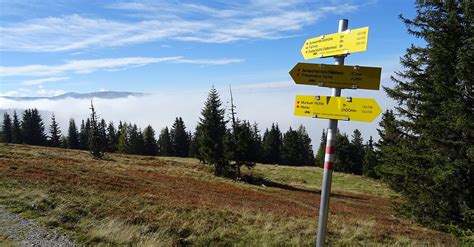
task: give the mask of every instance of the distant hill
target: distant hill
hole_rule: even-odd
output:
[[[48,97],[20,97],[4,96],[0,96],[0,98],[10,99],[13,100],[20,101],[37,100],[41,99],[58,100],[69,98],[78,99],[90,99],[94,98],[109,99],[126,98],[130,96],[140,97],[146,95],[145,93],[129,92],[106,91],[99,92],[83,93],[78,93],[72,92],[56,96]]]

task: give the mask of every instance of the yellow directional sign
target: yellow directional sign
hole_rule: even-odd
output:
[[[309,59],[342,55],[357,52],[367,51],[368,38],[368,34],[369,28],[367,27],[362,28],[351,30],[350,29],[344,32],[330,34],[328,35],[324,35],[306,40],[301,51],[304,59]]]
[[[318,118],[352,121],[372,122],[382,111],[377,103],[374,99],[364,98],[339,97],[323,96],[319,96],[297,95],[295,102],[294,115],[299,116]]]
[[[352,66],[318,64],[305,63],[298,63],[289,73],[297,85],[298,84],[314,85],[328,87],[362,89],[368,89],[379,90],[381,73],[381,68],[372,67]]]

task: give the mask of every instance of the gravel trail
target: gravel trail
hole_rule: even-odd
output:
[[[66,247],[79,246],[72,242],[69,238],[54,231],[42,227],[31,219],[24,219],[17,215],[6,211],[3,207],[0,206],[0,235],[6,236],[17,243],[21,246],[29,247],[33,246],[62,247]]]

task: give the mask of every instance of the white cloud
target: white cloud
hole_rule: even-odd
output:
[[[189,64],[208,65],[224,65],[236,63],[240,63],[246,61],[243,59],[187,59],[181,58],[174,61],[172,62],[176,63]]]
[[[347,4],[348,3],[340,5],[334,6],[330,6],[322,7],[320,10],[337,14],[344,14],[348,12],[352,12],[358,9],[358,7],[353,5]]]
[[[127,57],[123,58],[110,58],[86,60],[77,60],[69,61],[61,65],[37,65],[15,66],[0,66],[0,74],[3,76],[40,76],[60,74],[65,72],[82,73],[80,74],[89,73],[103,69],[115,69],[133,66],[137,66],[179,59],[181,57],[163,57],[159,58],[141,57]]]
[[[179,3],[169,1],[157,2],[147,2],[121,3],[114,4],[108,7],[123,15],[127,14],[133,16],[128,21],[85,17],[77,14],[64,16],[33,19],[18,23],[8,23],[1,26],[0,31],[2,38],[0,45],[0,50],[9,51],[53,52],[74,50],[87,48],[110,47],[164,40],[175,40],[212,43],[224,43],[238,40],[259,39],[277,39],[294,35],[308,25],[313,24],[323,16],[331,14],[339,14],[351,12],[357,9],[356,5],[346,4],[335,6],[316,2],[310,4],[303,1],[253,1],[242,3],[221,3],[220,9],[201,4]]]
[[[68,77],[48,77],[50,78],[45,78],[29,80],[23,81],[22,85],[38,85],[42,84],[46,82],[53,82],[67,80],[70,78]]]
[[[0,92],[0,95],[3,96],[18,97],[22,97],[27,96],[31,94],[31,90],[23,88],[19,88],[19,89],[4,92]],[[1,107],[4,105],[0,104],[0,108]]]
[[[239,63],[245,61],[242,59],[188,59],[178,56],[173,57],[137,57],[111,58],[84,60],[77,60],[69,61],[61,65],[37,65],[15,66],[0,66],[0,74],[2,77],[13,76],[40,76],[55,75],[70,72],[70,73],[85,74],[94,72],[100,70],[107,70],[111,71],[124,69],[156,63],[167,62],[207,65],[224,65],[234,63]],[[46,82],[64,80],[69,78],[65,77],[52,77],[48,78],[29,80],[24,82],[25,85],[34,85]]]
[[[237,116],[241,119],[257,122],[262,133],[268,127],[273,123],[278,123],[281,130],[286,131],[290,126],[294,128],[302,124],[306,127],[311,138],[314,148],[318,147],[323,127],[327,128],[328,120],[299,117],[294,116],[293,112],[295,95],[299,94],[330,95],[330,89],[310,86],[291,86],[292,82],[286,81],[272,82],[233,86],[233,93]],[[177,91],[164,91],[141,97],[131,97],[111,100],[101,99],[94,99],[94,104],[100,116],[108,121],[112,121],[117,124],[119,120],[134,123],[143,128],[150,124],[158,131],[166,126],[171,126],[175,117],[182,116],[189,131],[194,131],[200,116],[201,109],[206,99],[209,87],[203,90]],[[54,112],[63,129],[66,128],[69,117],[78,120],[88,118],[90,100],[82,99],[46,100],[24,101],[14,101],[0,98],[0,107],[5,109],[18,108],[22,109],[36,107],[40,110],[45,110]],[[381,117],[380,115],[374,122],[370,123],[340,121],[339,128],[350,135],[357,128],[362,131],[365,141],[371,136],[377,141],[378,137],[376,129]],[[383,110],[389,105],[383,91],[367,90],[344,90],[342,95],[350,95],[354,97],[375,98]],[[217,86],[224,107],[229,109],[230,105],[228,86]],[[145,114],[151,112],[154,114]]]
[[[261,83],[251,84],[243,84],[233,87],[233,89],[241,91],[256,91],[261,90],[278,89],[289,88],[295,85],[294,82],[290,81],[280,81],[276,82]]]

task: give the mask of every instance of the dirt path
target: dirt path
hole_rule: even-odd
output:
[[[37,223],[30,219],[24,219],[15,214],[7,212],[1,205],[0,207],[0,236],[7,237],[11,241],[13,245],[16,244],[19,246],[59,246],[63,247],[76,246],[69,238],[54,231],[46,229],[38,225]]]

